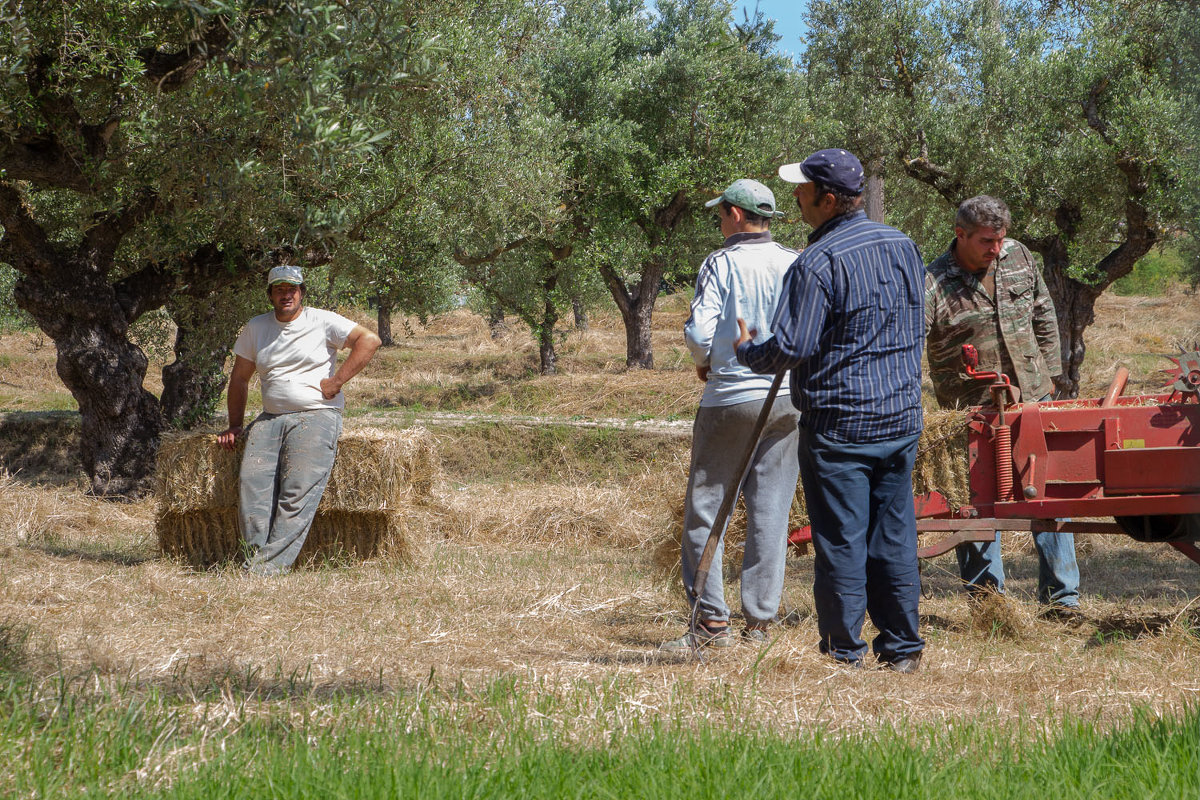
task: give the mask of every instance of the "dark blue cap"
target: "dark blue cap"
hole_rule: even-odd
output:
[[[800,163],[787,164],[780,167],[778,173],[783,180],[796,184],[816,181],[824,185],[852,195],[860,194],[863,190],[864,178],[864,170],[858,158],[844,149],[831,148],[817,151]]]

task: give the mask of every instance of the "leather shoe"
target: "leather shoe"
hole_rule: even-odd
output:
[[[916,673],[919,669],[922,658],[922,650],[915,653],[892,661],[885,662],[885,669],[895,672],[905,674]]]
[[[1079,625],[1087,621],[1087,617],[1077,605],[1052,604],[1045,606],[1040,610],[1038,615],[1041,619],[1060,622],[1075,625]]]

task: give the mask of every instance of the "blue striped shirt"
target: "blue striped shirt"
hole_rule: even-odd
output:
[[[922,430],[921,385],[921,356],[924,344],[924,263],[916,246],[906,235],[888,226],[868,220],[862,210],[830,219],[810,235],[809,244],[788,271],[773,325],[775,336],[760,344],[747,343],[738,349],[737,358],[757,373],[772,373],[790,367],[792,398],[808,429],[840,442],[863,443],[883,441],[916,434]]]

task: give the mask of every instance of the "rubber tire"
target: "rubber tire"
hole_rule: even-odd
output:
[[[1149,515],[1145,516],[1123,516],[1113,518],[1130,537],[1143,542],[1167,542],[1185,540],[1195,540],[1200,532],[1200,515]]]

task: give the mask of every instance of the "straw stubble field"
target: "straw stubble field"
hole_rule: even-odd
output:
[[[601,743],[610,734],[656,721],[737,728],[747,723],[786,733],[820,726],[834,733],[874,730],[887,723],[1025,720],[1040,728],[1072,715],[1108,724],[1126,720],[1141,707],[1168,714],[1194,705],[1199,686],[1200,567],[1164,546],[1102,536],[1082,537],[1078,545],[1088,619],[1077,626],[1037,619],[1032,601],[1037,564],[1028,541],[1015,536],[1005,544],[1012,600],[988,615],[972,615],[959,592],[952,555],[925,564],[922,620],[929,648],[920,674],[841,670],[818,655],[810,589],[811,556],[790,559],[785,599],[794,625],[775,627],[769,647],[712,652],[703,662],[659,656],[655,645],[683,630],[686,610],[678,586],[653,557],[675,520],[687,458],[687,438],[674,432],[476,424],[432,428],[441,467],[427,503],[413,507],[404,524],[410,552],[358,562],[341,561],[267,581],[246,576],[233,566],[198,571],[160,554],[154,531],[155,499],[119,506],[82,497],[68,467],[46,461],[0,483],[0,621],[29,631],[35,676],[88,675],[97,683],[183,692],[232,683],[264,698],[298,694],[317,704],[326,692],[372,693],[425,686],[432,678],[465,686],[461,704],[493,702],[470,692],[502,679],[540,696],[559,698],[546,733],[573,741]],[[438,321],[380,359],[350,396],[352,406],[370,405],[371,426],[386,418],[404,426],[433,404],[473,412],[599,415],[685,417],[694,411],[698,390],[689,366],[671,348],[684,310],[669,300],[659,319],[660,372],[627,374],[620,365],[620,330],[613,319],[600,319],[586,336],[570,335],[563,349],[564,378],[539,378],[528,373],[534,352],[516,331],[497,344],[463,312]],[[1099,357],[1128,360],[1140,337],[1200,337],[1200,314],[1173,313],[1169,323],[1131,298],[1112,298],[1101,306]],[[1108,376],[1088,375],[1102,388]]]

